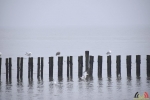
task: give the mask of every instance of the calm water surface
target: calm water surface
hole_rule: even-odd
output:
[[[146,55],[150,54],[150,30],[148,29],[103,29],[96,28],[92,29],[63,29],[33,30],[20,30],[1,30],[0,33],[1,34],[0,41],[0,52],[2,52],[2,71],[0,87],[0,100],[62,100],[99,100],[132,100],[136,92],[138,92],[142,95],[146,90],[150,95],[150,80],[146,76]],[[78,56],[83,55],[85,50],[90,50],[90,55],[94,55],[93,79],[86,81],[80,81],[78,78]],[[34,74],[33,81],[28,81],[27,75],[28,71],[28,59],[24,54],[30,50],[34,59]],[[58,81],[57,74],[58,69],[57,64],[57,58],[54,54],[59,50],[64,58],[63,71],[63,81]],[[17,82],[16,76],[17,74],[17,57],[24,57],[24,71],[23,82]],[[12,82],[7,84],[5,77],[5,58],[12,57]],[[37,57],[44,57],[44,75],[43,81],[37,81]],[[66,62],[67,56],[73,56],[73,81],[67,80],[67,68]],[[50,82],[48,78],[48,57],[54,56],[54,81],[57,83]],[[107,72],[106,53],[109,49],[112,50],[112,77],[107,79]],[[131,79],[128,79],[126,73],[126,55],[132,55],[132,75]],[[103,58],[103,68],[102,79],[98,79],[97,74],[97,56],[102,54]],[[135,55],[141,55],[141,78],[137,79],[135,70],[136,72]],[[116,55],[121,55],[121,79],[116,79]]]

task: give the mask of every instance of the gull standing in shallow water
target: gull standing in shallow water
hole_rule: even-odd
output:
[[[86,71],[84,71],[83,74],[84,75],[80,78],[83,80],[85,80],[87,76],[88,75]]]
[[[32,53],[30,52],[26,52],[25,56],[26,55],[30,57]]]
[[[61,54],[59,53],[61,52],[58,52],[57,51],[56,56]]]
[[[105,54],[110,55],[111,55],[111,50],[110,50]]]

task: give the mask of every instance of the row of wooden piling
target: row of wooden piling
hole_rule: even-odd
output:
[[[85,54],[85,70],[88,74],[88,77],[93,77],[93,68],[94,56],[89,55],[89,51],[86,51]],[[42,57],[38,57],[37,62],[37,78],[39,79],[43,79],[43,74],[44,62],[44,58]],[[17,57],[17,79],[22,81],[23,77],[23,57]],[[73,75],[73,58],[72,56],[68,56],[67,59],[67,77],[68,79],[72,79]],[[11,81],[12,74],[11,70],[12,64],[12,59],[10,58],[6,58],[6,79],[10,81]],[[63,77],[63,58],[64,57],[60,56],[58,58],[58,78],[62,79]],[[29,57],[28,62],[28,77],[29,79],[33,79],[33,57]],[[78,56],[78,76],[80,79],[83,75],[83,56]],[[117,56],[116,57],[116,75],[117,77],[121,77],[121,56],[119,55]],[[127,77],[131,77],[131,55],[128,55],[126,58],[127,76]],[[141,57],[140,55],[136,55],[136,76],[139,77],[140,77],[140,71]],[[103,57],[99,55],[98,58],[98,78],[102,78],[102,63]],[[52,80],[53,80],[53,57],[49,57],[49,79]],[[110,77],[111,77],[111,56],[107,56],[107,76]],[[147,77],[150,77],[150,55],[147,55]],[[2,58],[0,58],[0,79],[1,77],[1,68]]]

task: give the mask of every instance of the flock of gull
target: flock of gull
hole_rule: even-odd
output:
[[[83,80],[85,80],[88,75],[87,71],[84,71],[83,74],[84,75],[80,78]],[[25,55],[30,57],[32,54],[31,52],[26,52]],[[110,50],[105,54],[110,55],[111,55],[111,50]],[[60,52],[56,52],[56,56],[57,56],[61,54]],[[1,58],[2,54],[0,51],[0,56]],[[54,84],[56,84],[55,82]]]

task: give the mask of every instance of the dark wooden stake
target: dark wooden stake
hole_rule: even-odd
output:
[[[93,75],[93,68],[94,56],[90,56],[90,61],[89,63],[90,65],[88,73],[89,71],[89,77],[92,77]]]
[[[141,59],[140,55],[136,55],[136,75],[139,79],[140,75],[140,69]]]
[[[23,77],[23,57],[21,57],[21,61],[20,72],[20,78],[22,81]]]
[[[0,58],[0,81],[1,79],[1,70],[2,58]]]
[[[122,56],[118,55],[116,57],[116,73],[117,77],[121,77],[121,57]]]
[[[19,74],[20,70],[19,72],[20,68],[20,57],[17,57],[17,78],[19,81]]]
[[[127,77],[131,77],[131,55],[128,55],[126,60],[127,62]]]
[[[111,56],[109,56],[111,55],[107,56],[107,76],[110,77],[111,77]]]
[[[40,72],[40,57],[38,57],[37,67],[38,65],[37,70],[37,77],[39,80]]]
[[[85,51],[85,71],[88,71],[89,65],[89,51]]]
[[[53,79],[53,57],[49,57],[49,80],[52,81]]]
[[[31,73],[31,65],[30,67],[31,59],[30,61],[31,58],[29,56],[28,61],[28,79],[30,79],[31,75],[30,71]]]
[[[8,58],[6,58],[6,80],[8,80],[8,68],[9,70],[8,65]]]
[[[99,55],[98,58],[98,78],[102,78],[102,56]]]
[[[67,56],[67,78],[69,78],[69,56]]]
[[[147,55],[147,77],[150,77],[150,55]]]
[[[70,56],[70,77],[72,80],[73,76],[73,58],[74,57]]]
[[[30,63],[31,69],[31,79],[33,79],[33,57],[31,57],[31,65]]]
[[[9,80],[11,83],[12,71],[12,60],[13,59],[9,58]]]
[[[62,79],[63,75],[63,57],[58,57],[58,78]]]
[[[43,79],[43,69],[44,63],[44,59],[45,58],[41,57],[41,79]]]

